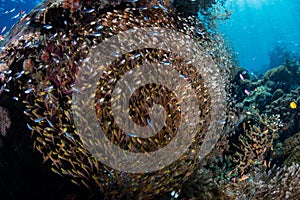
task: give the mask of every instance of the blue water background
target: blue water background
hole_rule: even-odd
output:
[[[25,13],[28,13],[40,2],[42,1],[38,0],[0,0],[0,31],[2,31],[2,29],[5,25],[7,27],[6,30],[0,35],[5,35],[15,23],[19,20],[21,16],[17,16],[21,11],[25,11]],[[15,9],[14,10],[14,11],[11,10]]]
[[[275,66],[270,66],[269,52],[272,52],[276,46],[283,47],[288,54],[299,55],[300,53],[300,0],[232,0],[227,3],[227,9],[234,11],[229,19],[225,21],[220,20],[218,23],[219,31],[221,31],[229,41],[233,47],[241,67],[242,66],[250,71],[259,71],[263,72]],[[283,59],[276,55],[273,59],[273,65],[279,64]],[[274,59],[278,58],[278,62]]]

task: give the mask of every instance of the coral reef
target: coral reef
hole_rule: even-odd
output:
[[[243,131],[239,133],[237,141],[234,141],[234,137],[238,135],[234,135],[233,137],[229,137],[232,147],[228,151],[232,151],[230,159],[236,166],[235,174],[242,176],[248,173],[253,163],[264,163],[266,166],[269,161],[268,154],[271,149],[273,149],[273,142],[279,129],[281,125],[278,116],[272,116],[268,117],[265,115],[257,115],[257,117],[247,117],[241,124]]]
[[[237,199],[296,199],[299,195],[299,130],[300,126],[299,113],[299,84],[300,78],[298,72],[300,67],[299,62],[286,60],[285,64],[271,69],[262,76],[253,74],[242,68],[234,68],[232,72],[232,90],[236,100],[236,112],[244,112],[248,115],[223,140],[223,145],[217,147],[218,150],[214,153],[215,159],[211,159],[210,164],[206,164],[205,169],[208,177],[216,177],[210,181],[211,187],[204,190],[207,192],[214,188],[220,198]],[[205,183],[203,187],[207,187],[208,183]],[[220,167],[223,171],[219,172]],[[219,167],[212,167],[214,165]]]
[[[155,26],[164,27],[186,33],[205,47],[217,65],[227,73],[231,58],[222,40],[209,34],[203,23],[190,16],[195,16],[200,9],[208,11],[217,2],[213,0],[201,1],[158,1],[154,0],[136,1],[109,1],[65,0],[63,1],[47,1],[29,14],[32,21],[19,23],[7,38],[5,49],[1,52],[0,77],[1,83],[0,106],[0,191],[4,199],[37,198],[50,199],[237,199],[296,199],[300,194],[300,134],[300,64],[289,59],[260,76],[239,67],[232,68],[229,78],[231,82],[227,89],[232,95],[228,97],[228,119],[217,122],[226,125],[219,141],[213,150],[202,160],[198,159],[195,153],[202,144],[206,132],[209,128],[210,110],[213,105],[201,76],[193,72],[193,66],[182,64],[182,59],[164,50],[150,49],[141,49],[127,53],[114,61],[109,68],[110,72],[103,76],[101,80],[105,83],[97,88],[97,102],[110,98],[111,88],[115,83],[114,79],[131,69],[131,63],[142,65],[144,60],[166,62],[171,66],[179,65],[182,73],[189,78],[197,90],[200,101],[202,126],[188,152],[170,165],[158,171],[139,174],[120,172],[101,163],[86,149],[75,130],[71,108],[74,78],[79,66],[92,47],[120,32],[134,28]],[[173,134],[171,130],[164,130],[153,139],[142,139],[127,136],[114,124],[110,109],[98,110],[96,113],[110,140],[124,149],[136,152],[153,151],[166,144]],[[165,98],[157,98],[147,101],[143,96],[155,96],[159,92],[165,97],[173,94],[165,88],[159,88],[154,84],[150,84],[133,95],[140,102],[146,102],[150,108],[156,102],[168,107],[168,114],[177,117],[179,112],[178,102],[169,105]],[[147,124],[148,113],[134,104],[130,104],[133,119],[143,125]],[[168,123],[177,125],[177,121],[170,118]],[[103,107],[103,104],[95,104],[97,109]],[[220,75],[211,79],[221,79]]]
[[[282,65],[270,70],[263,75],[255,75],[242,68],[237,67],[232,69],[232,92],[234,95],[235,101],[233,113],[244,113],[247,115],[242,117],[230,128],[226,129],[225,134],[217,145],[214,151],[205,159],[196,175],[199,179],[194,183],[186,185],[182,190],[182,194],[186,194],[189,198],[202,199],[297,199],[300,191],[299,164],[299,130],[300,126],[299,113],[299,82],[300,78],[298,74],[299,67],[299,63],[293,61],[289,62],[287,61],[285,66]],[[244,91],[249,90],[248,94]]]
[[[289,137],[282,143],[278,142],[278,153],[277,151],[274,155],[274,160],[276,160],[280,163],[282,163],[285,165],[290,165],[293,163],[299,163],[300,159],[299,154],[300,156],[300,148],[299,150],[300,144],[300,133],[297,133]]]
[[[266,72],[259,80],[256,75],[251,74],[245,70],[240,69],[233,72],[233,84],[235,84],[233,91],[236,95],[237,103],[241,103],[242,107],[244,106],[249,109],[256,108],[263,114],[274,115],[279,114],[284,126],[284,133],[286,134],[282,134],[283,131],[278,131],[284,140],[291,135],[299,131],[299,107],[291,108],[290,104],[293,102],[299,106],[300,102],[299,94],[300,76],[296,73],[300,67],[299,63],[295,62],[288,62],[286,66],[281,65]],[[242,75],[244,80],[241,80],[240,75],[244,72],[246,73]],[[245,94],[245,90],[249,90],[249,95]]]
[[[243,102],[244,106],[250,107],[254,105],[260,110],[264,110],[265,107],[272,97],[272,95],[264,86],[260,86],[256,88],[255,88],[253,92],[256,95],[251,95],[245,99],[244,100]]]
[[[253,175],[251,180],[242,186],[244,191],[247,191],[241,197],[236,199],[293,199],[297,199],[300,194],[300,185],[299,181],[300,177],[300,168],[299,164],[293,164],[290,166],[285,166],[281,168],[274,168],[268,172],[264,171],[262,173],[261,169],[257,169]]]
[[[198,179],[191,179],[195,181],[188,180],[181,191],[182,198],[195,199],[297,199],[300,193],[300,175],[299,156],[293,156],[293,151],[299,151],[297,145],[299,145],[298,141],[299,133],[292,138],[287,140],[283,148],[286,153],[292,153],[290,157],[283,155],[279,156],[289,162],[282,165],[274,165],[272,158],[272,154],[275,150],[274,144],[278,137],[277,133],[281,125],[278,116],[274,116],[268,117],[253,111],[251,115],[246,117],[245,119],[233,133],[222,137],[221,141],[211,153],[201,164],[199,170],[192,175],[198,177]]]
[[[76,185],[90,190],[91,198],[116,199],[147,199],[170,196],[171,192],[178,191],[182,185],[197,167],[197,158],[195,153],[201,145],[209,124],[211,103],[207,89],[200,74],[194,73],[194,67],[184,63],[181,58],[164,50],[152,49],[145,49],[129,52],[117,59],[110,67],[110,73],[103,77],[103,83],[96,93],[98,100],[110,97],[110,87],[116,84],[114,78],[119,77],[136,65],[141,65],[146,60],[153,62],[169,62],[171,67],[180,67],[179,71],[190,79],[200,100],[201,116],[202,127],[198,131],[188,151],[172,164],[157,171],[140,174],[130,173],[115,170],[101,163],[92,156],[76,133],[71,109],[72,95],[75,90],[73,86],[78,67],[87,56],[89,50],[106,39],[123,31],[146,27],[162,27],[181,32],[185,32],[205,47],[207,52],[219,52],[216,56],[212,54],[214,60],[225,68],[228,59],[222,50],[215,50],[221,43],[210,38],[205,29],[198,19],[192,17],[186,18],[179,17],[167,3],[163,5],[158,1],[113,1],[109,2],[85,1],[46,1],[40,8],[29,14],[32,20],[28,22],[26,26],[16,27],[9,35],[4,49],[1,53],[2,68],[6,68],[2,82],[4,89],[1,95],[2,102],[1,106],[7,107],[12,106],[11,111],[22,119],[18,126],[19,131],[13,128],[14,134],[8,133],[9,138],[13,141],[14,135],[22,133],[25,141],[14,146],[20,156],[27,159],[29,151],[32,147],[42,155],[35,160],[45,163],[44,170],[48,169]],[[148,139],[129,137],[117,127],[111,116],[110,105],[108,109],[96,111],[107,136],[114,144],[118,145],[124,149],[136,152],[153,151],[167,143],[169,138],[176,134],[175,130],[164,129],[155,136]],[[172,124],[179,125],[176,121],[179,111],[176,101],[172,104],[161,98],[153,98],[159,94],[155,85],[151,85],[138,94],[145,99],[138,99],[151,107],[155,103],[159,103],[168,109],[168,116],[175,116],[167,120],[167,125]],[[147,112],[139,109],[136,105],[132,105],[132,111],[139,110],[137,114],[133,119],[142,124],[149,117]],[[2,158],[12,165],[16,165],[20,160],[11,161],[13,153]],[[168,97],[173,94],[165,89],[159,89],[160,95]],[[4,141],[3,152],[10,148],[9,139]],[[19,192],[6,194],[11,198],[18,198]],[[63,183],[53,190],[60,191],[65,187]],[[2,187],[3,190],[12,186],[14,182]],[[153,96],[151,101],[146,99],[147,94]],[[13,180],[23,176],[18,173]],[[11,127],[17,125],[13,119]],[[6,174],[1,174],[3,178],[7,180]],[[40,173],[37,169],[35,177]],[[141,56],[131,57],[137,54]],[[24,167],[25,171],[30,169]],[[143,147],[148,146],[149,150]],[[8,169],[7,174],[11,173]]]

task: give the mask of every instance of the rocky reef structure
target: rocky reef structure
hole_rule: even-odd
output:
[[[279,114],[284,126],[286,137],[299,131],[299,106],[299,88],[300,84],[299,63],[295,61],[288,61],[285,65],[281,65],[268,71],[260,78],[253,74],[248,73],[247,71],[241,68],[235,70],[232,81],[236,85],[232,88],[237,97],[238,106],[243,106],[249,109],[253,108],[258,109],[259,113],[265,113],[269,115]],[[291,103],[296,105],[296,107],[291,107]],[[248,94],[244,91],[248,90]]]
[[[287,61],[285,65],[281,65],[268,71],[263,75],[257,75],[249,72],[241,67],[233,68],[232,77],[232,89],[235,99],[235,108],[245,114],[233,130],[224,135],[223,141],[217,145],[216,151],[212,153],[212,157],[205,162],[201,173],[206,177],[215,176],[210,181],[201,183],[207,188],[202,192],[206,192],[206,199],[210,199],[213,195],[221,198],[240,199],[297,199],[300,191],[299,186],[299,109],[299,82],[300,78],[298,73],[300,65],[296,60]]]
[[[300,133],[297,133],[292,136],[286,139],[280,147],[282,148],[282,153],[278,155],[280,155],[280,158],[277,154],[278,158],[279,159],[284,160],[284,165],[290,165],[293,163],[299,163],[300,155],[300,149],[299,151],[300,145]]]

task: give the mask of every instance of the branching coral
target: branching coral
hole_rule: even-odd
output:
[[[293,164],[293,165],[280,168],[273,168],[268,171],[262,170],[262,168],[257,168],[249,180],[238,186],[240,192],[240,198],[236,199],[290,199],[295,200],[299,198],[300,192],[300,164]]]
[[[256,114],[257,115],[252,115],[252,118],[249,118],[241,124],[241,132],[238,136],[237,141],[233,141],[233,150],[237,150],[230,159],[236,164],[236,170],[238,174],[243,175],[249,172],[250,168],[252,168],[254,163],[259,163],[264,162],[264,165],[268,165],[267,160],[268,152],[273,149],[273,141],[281,125],[278,115],[268,116],[264,114],[260,115]]]
[[[300,168],[299,164],[295,164],[293,165],[288,167],[284,167],[277,171],[274,177],[270,179],[265,180],[265,184],[264,184],[260,186],[260,190],[256,191],[257,193],[255,196],[259,198],[260,197],[264,199],[271,199],[275,198],[284,199],[296,199],[299,197],[300,193]]]
[[[247,199],[297,199],[300,191],[300,168],[299,164],[293,164],[289,166],[282,167],[270,166],[270,153],[273,147],[272,143],[276,139],[278,131],[281,125],[278,115],[268,116],[255,113],[245,119],[234,132],[237,137],[228,137],[228,139],[222,138],[217,147],[205,161],[199,170],[193,175],[198,177],[193,183],[188,182],[182,189],[182,196],[189,198],[202,199],[238,199],[242,200]],[[221,159],[222,151],[226,156]],[[234,145],[236,153],[232,152]],[[229,158],[229,162],[224,158]],[[231,149],[228,155],[228,149]]]

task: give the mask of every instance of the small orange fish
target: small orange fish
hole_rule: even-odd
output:
[[[0,41],[6,40],[5,39],[1,34],[0,36]]]
[[[239,182],[243,181],[249,178],[249,176],[248,175],[244,175],[237,181]]]

